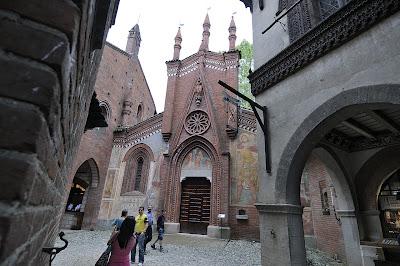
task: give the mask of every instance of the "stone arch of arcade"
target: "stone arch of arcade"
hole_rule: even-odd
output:
[[[381,190],[383,183],[395,172],[400,168],[400,145],[398,145],[381,149],[368,159],[357,173],[355,177],[355,183],[357,190],[358,203],[360,212],[359,213],[361,223],[360,230],[360,237],[362,241],[371,242],[381,240],[383,236],[381,220],[381,214],[378,201],[378,196]]]
[[[272,249],[270,251],[280,255],[283,246],[289,250],[289,260],[293,264],[306,265],[304,240],[300,201],[300,185],[302,173],[307,159],[320,140],[340,123],[362,112],[395,107],[400,104],[400,85],[374,85],[344,90],[326,100],[307,115],[289,137],[287,142],[283,143],[283,151],[276,160],[275,171],[266,184],[272,188],[260,191],[269,191],[273,188],[272,194],[265,197],[266,204],[257,204],[260,214],[266,214],[260,217],[261,225],[261,238],[266,242],[262,244]],[[355,199],[350,192],[352,188],[347,184],[346,179],[337,174],[341,171],[333,170],[338,187],[342,187],[342,197],[346,199],[341,201],[343,208],[349,208],[347,213],[341,213],[345,215],[355,216],[351,213],[353,205],[343,203]],[[361,265],[359,253],[354,260],[355,265]],[[356,220],[352,218],[351,230],[356,230],[354,224]],[[271,259],[276,259],[276,255],[274,258],[262,257],[267,263]],[[282,258],[282,264],[287,264],[287,258]],[[349,251],[346,246],[346,253]],[[355,239],[359,238],[358,234]]]
[[[97,205],[96,200],[98,187],[100,182],[99,177],[99,172],[97,164],[95,160],[91,158],[83,162],[76,171],[72,182],[69,196],[67,200],[65,211],[61,223],[61,227],[73,229],[91,229],[96,225],[97,215]]]
[[[217,225],[218,222],[217,215],[221,210],[221,197],[220,193],[221,185],[221,162],[216,150],[209,141],[199,136],[195,136],[188,139],[179,146],[174,153],[170,162],[166,191],[165,209],[167,210],[167,221],[173,223],[179,223],[181,199],[181,171],[183,162],[188,154],[194,149],[198,148],[204,151],[208,156],[210,158],[212,170],[210,200],[211,205],[210,214],[210,225]]]

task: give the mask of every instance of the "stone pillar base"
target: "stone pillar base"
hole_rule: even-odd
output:
[[[374,260],[385,260],[383,249],[383,248],[375,246],[361,245],[362,261],[362,265],[365,266],[375,266],[375,264]]]
[[[167,221],[164,225],[165,231],[165,233],[170,234],[176,234],[180,232],[180,223],[167,223]]]
[[[213,238],[230,239],[230,227],[225,227],[209,225],[207,228],[207,236]]]
[[[259,212],[260,222],[261,257],[262,266],[289,265],[307,265],[306,260],[306,256],[302,218],[302,207],[297,205],[287,204],[265,204],[257,203],[256,206]]]

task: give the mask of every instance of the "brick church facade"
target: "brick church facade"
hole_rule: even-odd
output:
[[[217,83],[220,79],[234,88],[238,88],[238,73],[240,54],[235,48],[236,28],[233,18],[229,26],[228,51],[223,53],[211,52],[208,48],[211,24],[207,15],[203,24],[203,38],[198,51],[185,59],[179,59],[182,40],[180,28],[176,36],[172,61],[167,62],[167,89],[164,112],[157,114],[153,100],[138,58],[141,38],[138,24],[129,33],[126,52],[106,42],[95,86],[97,97],[109,127],[86,132],[83,137],[74,166],[72,191],[78,192],[78,201],[82,202],[80,208],[75,211],[77,203],[71,193],[61,225],[66,228],[109,228],[111,221],[120,215],[121,210],[127,209],[130,215],[136,215],[139,206],[152,206],[156,214],[162,209],[166,210],[167,221],[166,228],[169,233],[183,232],[205,234],[214,237],[259,240],[260,234],[258,213],[255,207],[259,184],[258,173],[258,152],[256,146],[256,120],[253,113],[234,104],[235,96],[226,93]],[[328,173],[324,171],[323,164],[316,159],[308,162],[302,181],[302,193],[304,232],[310,245],[343,259],[343,242],[340,227],[333,215],[322,214],[320,184],[331,184]],[[327,235],[323,229],[326,224],[338,229]],[[329,202],[334,202],[333,194],[328,192]]]
[[[197,52],[183,60],[179,58],[182,39],[180,28],[175,38],[173,58],[167,62],[167,93],[164,113],[156,114],[155,106],[138,59],[141,38],[138,24],[129,33],[126,52],[108,43],[105,47],[95,88],[104,115],[110,127],[85,132],[74,164],[71,191],[62,222],[62,228],[107,228],[112,220],[119,215],[122,209],[127,209],[133,216],[137,211],[138,207],[152,205],[155,212],[165,208],[167,215],[167,231],[198,233],[216,237],[259,239],[259,233],[257,212],[254,206],[258,189],[256,145],[255,141],[256,123],[253,113],[223,99],[227,97],[233,99],[233,95],[228,94],[216,83],[221,79],[237,89],[240,53],[235,49],[236,27],[233,18],[228,28],[229,50],[223,53],[209,51],[210,22],[207,14],[203,27],[203,39]]]

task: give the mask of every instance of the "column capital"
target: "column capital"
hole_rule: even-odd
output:
[[[256,203],[255,205],[257,209],[260,213],[274,213],[287,214],[291,214],[302,215],[303,211],[303,207],[299,205],[287,204],[270,204]]]
[[[356,217],[356,213],[355,210],[336,210],[336,214],[337,213],[339,217]]]
[[[378,216],[380,215],[380,211],[378,210],[368,210],[364,211],[360,211],[359,214],[362,216]]]

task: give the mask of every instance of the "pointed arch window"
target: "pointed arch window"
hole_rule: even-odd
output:
[[[143,165],[144,162],[143,157],[140,157],[137,159],[135,181],[134,189],[135,191],[139,191],[140,189],[140,185],[142,181],[142,177]]]
[[[133,147],[130,151],[129,150],[122,161],[126,162],[124,174],[121,191],[121,195],[128,195],[133,192],[134,194],[138,192],[145,193],[147,189],[147,183],[149,176],[149,172],[151,161],[154,161],[154,156],[150,148],[143,144],[138,144],[137,147]]]
[[[140,105],[138,106],[137,115],[137,119],[138,123],[142,121],[142,105]]]

